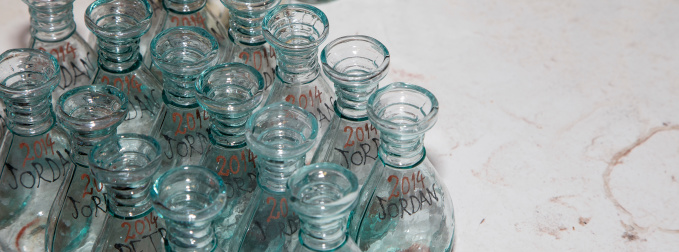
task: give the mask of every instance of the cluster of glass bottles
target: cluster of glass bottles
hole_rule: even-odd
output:
[[[401,82],[377,88],[388,72],[390,54],[384,45],[369,36],[345,36],[332,41],[319,53],[319,47],[329,34],[329,22],[323,11],[306,4],[280,4],[281,0],[220,0],[230,15],[226,24],[206,9],[206,0],[96,0],[87,8],[84,21],[97,40],[97,55],[75,30],[72,11],[73,0],[42,1],[24,0],[31,12],[31,49],[12,49],[0,55],[0,97],[6,113],[0,148],[0,159],[4,161],[0,181],[0,251],[448,251],[452,250],[454,219],[451,198],[427,158],[423,143],[424,133],[435,124],[439,104],[433,94],[421,87]]]

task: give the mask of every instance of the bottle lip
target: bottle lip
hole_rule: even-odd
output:
[[[100,182],[105,183],[113,183],[117,185],[127,185],[139,183],[139,181],[150,180],[155,172],[159,169],[161,158],[161,148],[157,140],[146,135],[130,133],[116,135],[101,142],[94,146],[89,155],[89,167]],[[147,152],[144,156],[147,161],[145,165],[134,164],[132,169],[123,169],[120,167],[111,167],[113,161],[120,159],[125,159],[126,153],[133,152],[140,152],[135,147],[143,150]],[[126,149],[124,142],[131,142],[131,149]],[[140,142],[135,145],[134,142]]]
[[[96,131],[119,126],[127,115],[128,109],[128,101],[127,96],[114,86],[104,85],[88,85],[74,88],[66,92],[58,98],[56,111],[57,117],[60,121],[67,129],[79,131]],[[90,93],[94,95],[103,95],[114,98],[118,100],[119,107],[114,109],[110,103],[98,104],[94,101],[82,105],[93,105],[96,107],[111,109],[108,114],[101,116],[77,117],[72,115],[73,110],[68,110],[65,106],[67,101],[79,94]]]
[[[434,95],[426,89],[417,85],[401,82],[395,82],[379,89],[371,95],[368,101],[368,116],[370,120],[377,129],[385,134],[393,133],[406,136],[419,135],[423,134],[435,124],[439,107],[438,101]],[[393,106],[398,106],[396,111],[386,111]],[[408,108],[418,111],[418,114],[407,111]],[[383,102],[382,99],[389,99],[392,100]],[[397,100],[400,102],[393,102]]]
[[[21,96],[25,96],[36,93],[47,93],[44,95],[49,95],[56,87],[60,81],[60,68],[57,59],[52,55],[41,50],[25,48],[18,49],[11,49],[6,51],[0,55],[0,70],[4,72],[13,72],[10,74],[6,74],[2,73],[2,79],[0,82],[0,95],[7,95],[11,97]],[[40,85],[36,85],[30,88],[16,87],[13,85],[8,86],[8,79],[17,76],[17,73],[30,72],[35,72],[44,73],[48,71],[52,72],[47,75],[45,79],[39,82]],[[36,61],[49,62],[43,71],[28,71],[24,66],[30,66],[29,62],[38,62]],[[23,56],[26,60],[20,61],[21,65],[16,65],[17,63],[7,62]],[[13,64],[15,65],[8,66],[8,64]]]
[[[328,43],[321,52],[320,58],[323,69],[326,75],[335,82],[352,87],[375,83],[375,84],[386,76],[387,70],[390,64],[390,54],[387,48],[379,41],[369,36],[361,35],[352,35],[350,36],[343,36]],[[337,48],[347,44],[355,44],[352,48],[366,47],[370,47],[372,51],[382,56],[380,64],[370,71],[358,73],[354,72],[348,73],[344,71],[337,70],[335,65],[331,65],[328,58],[331,54],[341,52],[348,48]],[[370,55],[360,55],[367,50],[360,50],[352,54],[352,57],[366,58]]]
[[[262,32],[267,42],[274,46],[284,50],[301,51],[316,48],[326,39],[329,33],[329,24],[326,14],[319,9],[313,6],[306,4],[285,4],[274,7],[266,14],[262,22]],[[317,36],[318,37],[307,43],[300,43],[296,44],[290,43],[288,39],[281,39],[276,36],[277,31],[272,31],[273,27],[277,20],[283,19],[279,15],[284,15],[291,12],[299,12],[309,14],[315,16],[314,21],[320,20],[323,25],[323,30],[321,31],[315,30]],[[303,20],[288,20],[296,22],[293,24],[305,24]],[[287,26],[293,23],[289,23],[284,25]]]
[[[189,224],[204,222],[209,221],[219,215],[225,206],[227,200],[226,187],[223,181],[217,173],[202,166],[188,165],[174,168],[166,172],[156,179],[150,193],[154,207],[162,217],[178,222]],[[177,209],[165,204],[168,197],[172,197],[177,193],[182,193],[201,194],[209,198],[209,203],[200,209]],[[180,180],[189,184],[181,188],[171,188],[177,187]],[[191,186],[191,183],[202,183],[198,186]]]
[[[197,102],[208,112],[238,117],[251,113],[261,103],[265,84],[263,77],[254,67],[239,63],[222,63],[204,70],[200,75],[195,85]],[[214,95],[209,95],[206,91],[213,88],[224,88],[230,86],[239,86],[251,91],[252,96],[246,99],[237,99],[237,102],[232,99],[225,99],[232,95],[239,95],[224,92]],[[232,80],[230,84],[223,81],[211,81],[212,76],[217,76],[242,77],[248,79],[245,81],[240,81]]]
[[[338,164],[326,162],[322,162],[304,166],[295,171],[288,180],[286,187],[291,205],[295,211],[302,215],[312,217],[331,217],[350,212],[354,207],[357,201],[359,190],[358,179],[354,173]],[[334,194],[341,194],[341,196],[335,199],[325,198],[319,201],[307,198],[303,194],[309,192],[308,188],[309,184],[319,184],[324,186],[317,190],[325,189],[330,190],[335,189]],[[330,181],[336,179],[339,181]],[[331,193],[327,195],[333,196]]]
[[[150,45],[151,56],[154,62],[164,73],[176,75],[194,75],[198,74],[214,63],[219,53],[219,46],[217,40],[209,32],[202,28],[198,27],[184,27],[174,27],[164,30],[154,37]],[[195,53],[196,52],[200,53],[201,58],[197,59],[193,62],[183,61],[179,61],[174,58],[169,59],[164,56],[165,52],[178,48],[186,48]],[[206,50],[201,50],[199,44],[204,45]]]
[[[88,6],[85,12],[85,23],[88,29],[98,37],[110,40],[123,41],[130,39],[138,39],[150,29],[151,23],[151,19],[153,12],[149,3],[145,0],[97,0]],[[127,27],[122,27],[119,25],[104,26],[100,24],[101,20],[110,18],[109,11],[113,16],[128,17],[124,19],[134,22],[134,25]],[[143,9],[145,15],[135,16],[128,14],[128,12],[134,13],[139,11]],[[106,15],[96,15],[101,7]],[[133,5],[131,7],[127,5]]]
[[[255,112],[248,118],[245,128],[246,141],[251,150],[256,154],[268,159],[281,160],[285,160],[297,158],[304,155],[311,149],[315,142],[318,132],[318,124],[314,115],[298,106],[285,102],[277,102],[269,105]],[[289,142],[288,144],[274,143],[269,142],[265,137],[290,138],[294,136],[280,135],[283,133],[292,133],[301,138]],[[270,125],[263,125],[265,123]]]

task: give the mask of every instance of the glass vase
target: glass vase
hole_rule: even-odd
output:
[[[321,139],[319,146],[312,159],[312,163],[325,162],[337,163],[355,173],[358,178],[360,187],[362,186],[378,158],[379,133],[368,119],[367,112],[368,99],[378,87],[378,83],[387,75],[390,58],[389,52],[383,44],[371,37],[357,35],[341,37],[329,43],[321,53],[321,60],[324,72],[329,79],[334,82],[337,98],[334,104],[335,108],[335,113],[330,121],[328,129]]]
[[[443,182],[438,178],[436,170],[426,157],[424,145],[424,133],[435,125],[438,108],[438,102],[434,95],[424,88],[415,85],[403,83],[393,83],[376,91],[368,100],[368,116],[380,133],[379,161],[375,165],[360,193],[358,204],[350,221],[350,234],[362,251],[451,251],[454,231],[454,219],[452,202]]]
[[[0,251],[45,251],[45,228],[48,224],[48,214],[56,196],[60,186],[73,171],[74,167],[68,155],[69,139],[65,131],[56,125],[56,120],[52,108],[51,93],[60,83],[60,68],[55,57],[45,52],[34,49],[11,49],[0,55],[0,101],[5,105],[7,113],[7,130],[4,138],[0,144],[0,159],[3,163],[0,175]]]

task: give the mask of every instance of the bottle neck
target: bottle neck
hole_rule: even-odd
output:
[[[136,39],[121,41],[108,41],[100,36],[97,43],[99,50],[99,56],[98,60],[100,67],[109,72],[118,73],[123,73],[131,71],[137,68],[141,65],[141,56],[139,53],[139,45],[140,39]]]
[[[67,38],[75,31],[76,27],[73,16],[73,2],[60,6],[36,7],[29,5],[29,12],[31,16],[30,20],[31,26],[31,34],[36,40],[51,42],[60,41]]]
[[[369,88],[351,88],[344,85],[339,85],[335,84],[337,96],[334,109],[344,117],[355,119],[367,119],[367,114],[368,100],[371,94],[377,89],[377,85],[365,85]]]
[[[347,239],[346,227],[347,225],[347,219],[348,215],[341,215],[334,218],[318,218],[302,217],[300,214],[300,227],[301,231],[299,237],[304,246],[316,251],[327,251],[335,249],[343,245]]]
[[[314,47],[308,50],[298,51],[286,51],[276,47],[277,59],[277,67],[276,74],[283,82],[294,84],[303,84],[308,83],[316,79],[320,74],[320,65],[318,59],[318,47]]]
[[[146,183],[138,187],[134,187],[123,185],[117,185],[119,186],[112,185],[107,187],[106,190],[109,197],[107,197],[107,205],[110,213],[117,217],[132,218],[147,214],[152,209],[152,205],[149,193],[150,188],[149,183]]]
[[[92,149],[96,144],[116,135],[118,123],[115,126],[95,131],[80,131],[76,130],[71,132],[71,158],[75,163],[84,167],[89,167],[89,163],[88,158],[90,153]]]
[[[378,150],[379,157],[384,164],[396,168],[412,168],[421,162],[426,155],[424,144],[424,134],[406,137],[400,136],[392,136],[384,132],[380,132],[380,147]]]
[[[259,171],[258,178],[258,185],[262,188],[275,193],[282,193],[286,191],[286,186],[288,179],[296,170],[304,165],[305,158],[304,156],[294,159],[283,160],[269,159],[260,155],[256,159],[256,163]]]
[[[262,33],[262,22],[263,18],[266,13],[262,13],[258,15],[253,14],[249,15],[240,14],[239,12],[231,12],[231,14],[229,22],[230,24],[228,32],[230,37],[234,43],[248,45],[253,46],[262,44],[266,42]]]
[[[51,95],[44,97],[25,99],[9,99],[5,101],[6,111],[6,124],[8,129],[14,134],[22,136],[35,136],[43,134],[49,130],[54,126],[56,118],[52,108],[52,102]]]
[[[207,2],[207,0],[163,0],[163,5],[166,10],[176,13],[183,14],[189,14],[203,9]]]
[[[210,130],[208,134],[212,144],[228,148],[239,148],[246,145],[245,138],[245,124],[250,115],[250,114],[237,118],[232,118],[222,115],[210,114],[211,121]]]
[[[172,221],[172,220],[165,219],[168,235],[167,237],[171,251],[213,251],[217,244],[215,233],[210,221],[188,224],[188,223]]]
[[[166,103],[172,105],[182,107],[194,107],[198,105],[195,95],[195,84],[197,76],[178,75],[167,72],[163,72],[163,98]]]

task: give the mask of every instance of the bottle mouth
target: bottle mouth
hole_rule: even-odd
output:
[[[218,43],[214,37],[207,31],[198,27],[175,27],[165,30],[158,34],[151,42],[151,55],[155,64],[164,72],[175,75],[196,75],[214,63],[218,55]]]
[[[391,133],[404,136],[421,135],[432,127],[436,123],[439,105],[435,96],[427,90],[417,85],[400,82],[396,82],[379,89],[375,93],[371,95],[368,101],[369,105],[367,110],[369,119],[378,130],[388,135]]]
[[[201,166],[182,166],[170,170],[159,177],[155,182],[151,191],[151,196],[154,207],[162,217],[170,220],[189,224],[194,223],[208,222],[220,214],[226,204],[226,188],[222,180],[216,173]]]
[[[94,147],[89,156],[89,161],[90,167],[95,177],[103,184],[121,187],[133,188],[142,186],[148,183],[159,168],[161,153],[161,148],[159,143],[153,138],[145,135],[129,133],[127,134],[120,134],[105,140]]]
[[[71,130],[88,132],[93,131],[97,131],[116,127],[120,124],[127,114],[128,108],[128,103],[127,96],[114,86],[102,85],[89,85],[74,88],[61,95],[57,103],[56,113],[58,118],[64,127]]]
[[[347,214],[354,208],[359,191],[358,180],[356,176],[349,170],[335,163],[318,163],[305,166],[299,169],[288,179],[287,186],[287,190],[290,194],[290,203],[293,210],[302,216],[315,218],[330,217],[343,217],[342,214]]]
[[[253,67],[240,63],[227,63],[214,66],[202,72],[196,83],[196,97],[199,104],[210,113],[218,114],[234,118],[245,116],[252,112],[262,102],[262,95],[265,83],[261,74]]]
[[[302,51],[316,48],[326,39],[329,32],[329,23],[325,14],[319,9],[310,5],[304,4],[286,4],[275,7],[266,14],[262,22],[263,34],[266,40],[273,46],[284,50],[297,51]]]
[[[125,41],[138,39],[148,31],[151,25],[152,10],[149,4],[146,0],[97,0],[88,6],[85,13],[85,23],[89,30],[93,32],[98,37],[115,41]]]
[[[55,57],[45,52],[35,49],[12,49],[6,51],[0,55],[0,96],[6,101],[16,99],[46,99],[60,82],[60,67]]]
[[[323,69],[327,76],[336,83],[352,87],[363,86],[367,83],[377,85],[377,82],[386,76],[388,67],[390,62],[390,54],[386,47],[379,41],[369,36],[356,35],[341,37],[330,42],[322,51],[320,56]]]
[[[314,116],[305,110],[289,103],[279,102],[267,106],[259,110],[251,115],[246,124],[246,140],[252,151],[269,159],[280,160],[286,160],[298,158],[306,154],[314,144],[318,133],[318,125]]]

